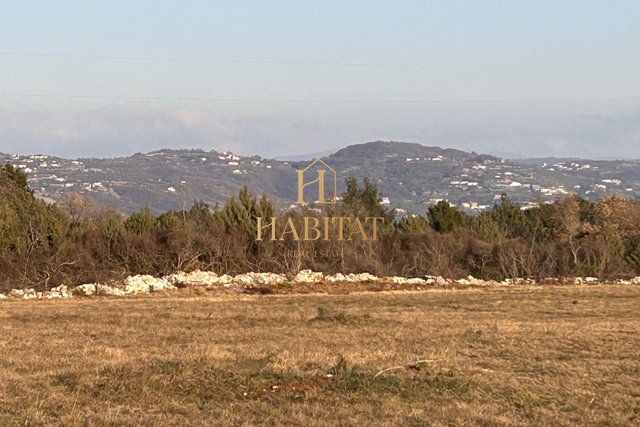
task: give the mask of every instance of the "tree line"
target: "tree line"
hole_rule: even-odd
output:
[[[429,207],[424,214],[408,214],[401,217],[383,205],[376,186],[365,178],[361,184],[349,177],[339,203],[328,207],[310,206],[292,210],[278,210],[266,195],[255,196],[245,187],[233,198],[221,205],[211,206],[197,200],[190,209],[154,215],[147,206],[128,216],[109,208],[98,208],[79,196],[68,196],[53,204],[37,199],[28,185],[26,175],[9,164],[0,168],[0,291],[29,287],[42,289],[60,284],[107,283],[134,274],[164,275],[179,271],[206,270],[230,274],[252,271],[267,271],[290,275],[306,268],[327,273],[367,272],[380,276],[391,275],[412,276],[435,275],[456,278],[472,275],[477,278],[500,280],[511,277],[543,278],[547,277],[592,276],[603,278],[640,276],[640,201],[614,196],[593,203],[572,195],[526,210],[506,197],[498,201],[492,209],[472,216],[443,201]],[[374,241],[358,238],[348,241],[331,238],[308,241],[285,238],[272,241],[256,241],[257,230],[256,219],[276,217],[279,222],[301,224],[308,216],[327,216],[384,217],[377,231],[378,239]],[[344,235],[354,235],[343,229]]]

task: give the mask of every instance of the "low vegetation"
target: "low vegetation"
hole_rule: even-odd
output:
[[[640,422],[640,362],[637,356],[640,345],[640,288],[636,286],[547,286],[336,295],[244,295],[194,291],[118,299],[103,298],[47,301],[5,301],[1,303],[0,426],[76,425],[327,425],[632,426]]]
[[[489,211],[471,217],[442,201],[428,208],[424,215],[397,216],[382,205],[376,186],[366,179],[361,183],[348,178],[340,204],[321,210],[314,207],[279,211],[266,196],[256,197],[246,187],[222,206],[210,206],[198,201],[189,209],[155,215],[146,207],[127,217],[111,209],[96,209],[82,200],[70,197],[52,205],[35,198],[23,173],[8,165],[0,169],[0,293],[15,288],[45,289],[62,284],[105,283],[138,274],[166,275],[180,271],[212,271],[222,275],[264,271],[292,275],[305,268],[326,273],[370,273],[380,276],[422,277],[428,275],[456,278],[471,276],[488,280],[522,277],[537,279],[549,277],[593,276],[602,279],[640,276],[640,201],[610,196],[593,203],[569,195],[551,204],[525,210],[505,196]],[[361,236],[372,235],[371,229],[349,241],[336,239],[309,241],[295,240],[289,235],[282,240],[257,242],[256,218],[278,217],[278,223],[286,224],[289,218],[298,229],[303,229],[303,216],[383,217],[386,224],[379,226],[377,241],[366,240]],[[330,232],[352,235],[346,222],[343,229]]]

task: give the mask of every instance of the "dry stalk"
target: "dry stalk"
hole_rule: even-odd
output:
[[[427,363],[432,363],[440,360],[438,359],[425,359],[423,360],[417,360],[416,362],[404,365],[397,366],[391,367],[384,369],[376,374],[374,377],[375,378],[386,372],[395,370],[404,369],[419,369],[420,365],[420,364]]]

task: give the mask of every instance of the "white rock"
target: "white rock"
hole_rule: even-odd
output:
[[[372,275],[368,273],[364,273],[354,274],[353,273],[348,275],[348,281],[351,282],[361,282],[374,281],[378,281],[379,279],[375,276]]]
[[[71,290],[74,295],[88,296],[96,294],[97,290],[98,284],[82,284],[84,285],[79,285],[75,287]]]
[[[38,294],[34,289],[30,288],[26,289],[13,289],[9,292],[8,297],[20,299],[34,299],[38,298]]]
[[[125,292],[134,294],[141,293],[146,293],[156,291],[176,289],[176,287],[169,282],[166,278],[158,278],[148,275],[139,275],[135,276],[129,276],[125,281]]]
[[[346,276],[341,273],[336,273],[338,274],[326,276],[325,279],[326,281],[331,283],[340,282],[345,282],[348,280],[347,276]]]
[[[599,283],[599,279],[594,277],[575,277],[577,278],[573,278],[573,284],[595,284]]]
[[[283,283],[287,281],[286,277],[278,274],[272,273],[255,273],[252,272],[248,273],[236,275],[233,279],[233,282],[236,283],[248,285],[254,285],[258,284],[263,285],[270,285],[279,284]]]
[[[338,273],[334,275],[325,276],[324,280],[331,283],[340,282],[359,282],[378,281],[382,279],[368,273],[360,273],[356,274],[352,273],[345,275],[341,273]]]
[[[128,294],[122,289],[106,285],[98,285],[98,295],[113,296],[125,296]]]
[[[176,285],[180,284],[186,286],[205,286],[222,285],[231,283],[234,278],[228,275],[219,276],[215,273],[211,272],[204,272],[197,270],[190,273],[181,272],[171,275],[166,278],[172,285]]]
[[[314,272],[310,270],[302,270],[295,276],[294,281],[298,283],[318,283],[322,281],[324,277],[323,273],[319,272]]]
[[[63,298],[68,298],[72,296],[71,292],[66,285],[60,285],[60,286],[52,288],[48,291],[42,293],[41,297],[46,299]]]
[[[466,278],[460,279],[456,281],[459,284],[463,285],[480,286],[484,286],[488,284],[484,280],[478,279],[470,275]]]
[[[225,274],[221,276],[220,276],[218,280],[217,284],[226,285],[228,285],[232,283],[233,281],[233,277],[229,275]]]
[[[427,280],[425,280],[421,278],[408,278],[396,276],[391,276],[393,277],[388,277],[383,280],[396,284],[419,285],[424,285],[428,284]]]
[[[116,288],[111,286],[100,284],[85,284],[74,287],[72,291],[73,295],[88,296],[96,295],[115,296],[125,296],[126,292],[122,289]]]
[[[443,278],[444,277],[438,276],[435,279],[435,284],[439,286],[443,286],[447,285],[448,281]]]

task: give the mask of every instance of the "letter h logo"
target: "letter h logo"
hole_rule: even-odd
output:
[[[318,189],[318,198],[317,203],[322,204],[335,204],[336,202],[337,194],[336,171],[320,159],[315,159],[308,167],[302,170],[297,170],[298,178],[298,195],[297,204],[305,204],[304,195],[304,189],[308,186],[317,183]],[[317,177],[315,180],[309,182],[305,182],[305,173],[317,164],[326,167],[327,169],[316,169]],[[325,194],[325,179],[327,170],[329,171],[329,177],[332,178],[333,183],[332,188],[333,195],[330,194],[330,198],[328,201]]]

